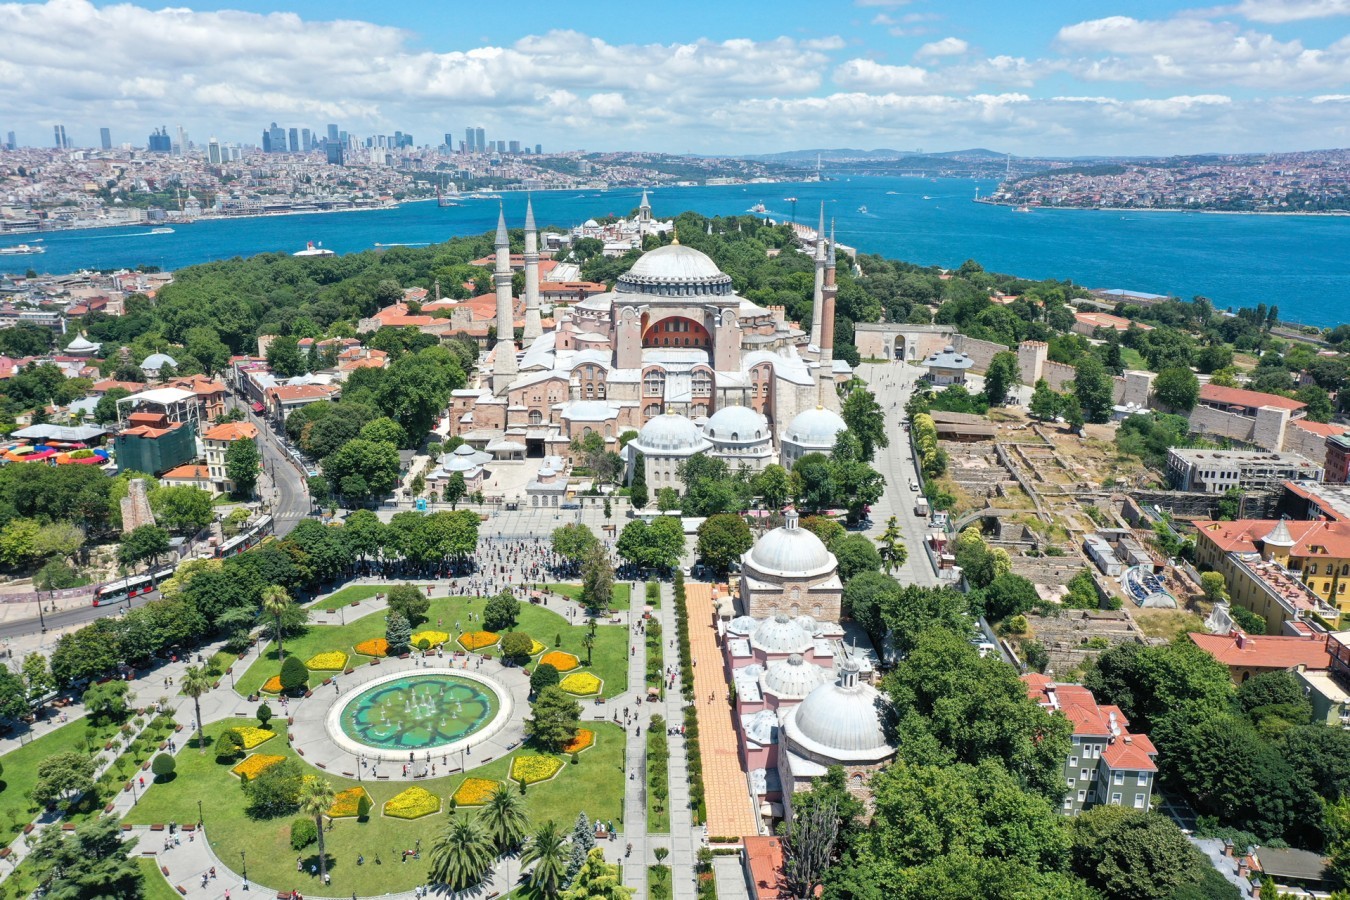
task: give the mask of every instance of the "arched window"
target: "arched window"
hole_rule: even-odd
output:
[[[542,413],[536,409],[530,411],[528,416],[529,424],[534,425],[538,425],[542,423]]]
[[[654,369],[647,372],[643,380],[644,389],[644,393],[650,396],[659,396],[664,393],[665,379],[665,375],[663,371],[658,369]]]
[[[589,427],[584,427],[582,434],[583,438],[588,436],[592,433],[592,429]]]

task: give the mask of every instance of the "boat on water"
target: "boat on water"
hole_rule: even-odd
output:
[[[922,199],[926,201],[931,201],[933,198],[929,195],[923,195]]]
[[[304,250],[294,252],[292,255],[296,257],[326,257],[335,255],[334,251],[323,248],[321,243],[317,244],[315,242],[309,241]]]
[[[1016,207],[1015,207],[1013,211],[1019,213],[1031,213],[1031,208],[1026,204],[1022,204]]]
[[[46,248],[39,242],[32,244],[22,244],[0,247],[0,255],[28,255],[46,253]]]
[[[170,227],[158,227],[151,229],[150,234],[170,234],[174,233],[174,229]]]
[[[486,192],[484,193],[472,193],[467,195],[470,199],[474,199],[493,200],[491,199],[501,200],[502,196],[497,193]]]
[[[868,208],[864,205],[857,208],[857,212],[861,214],[868,214]]]
[[[764,203],[761,202],[754,205],[749,211],[753,213],[762,215],[767,213],[767,209]]]

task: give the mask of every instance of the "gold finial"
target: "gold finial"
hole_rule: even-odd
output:
[[[678,232],[678,228],[677,224],[673,224],[672,228],[673,230],[672,245],[679,245]]]

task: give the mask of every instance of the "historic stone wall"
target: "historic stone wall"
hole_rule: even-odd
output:
[[[1204,406],[1197,406],[1191,412],[1189,418],[1189,428],[1192,433],[1227,438],[1249,444],[1253,442],[1255,421],[1251,418]]]
[[[1283,451],[1300,454],[1316,464],[1324,466],[1326,459],[1326,438],[1322,435],[1314,433],[1292,425],[1285,430]]]
[[[956,350],[970,357],[974,362],[973,371],[980,373],[985,372],[994,355],[1009,349],[1006,345],[972,338],[962,334],[957,333],[952,335],[950,343]]]

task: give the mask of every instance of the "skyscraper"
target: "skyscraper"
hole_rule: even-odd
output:
[[[186,153],[188,148],[188,137],[182,125],[177,125],[177,142],[175,148],[177,155],[182,155]]]
[[[512,154],[519,154],[521,148],[520,141],[516,140],[509,141],[509,152]]]
[[[497,140],[496,143],[496,148],[498,153],[505,153],[507,149],[507,142],[504,140]]]
[[[148,148],[149,152],[166,153],[172,152],[172,142],[170,137],[168,136],[166,126],[161,126],[160,128],[152,132],[148,140]]]
[[[301,132],[301,147],[304,152],[310,152],[313,148],[313,138],[311,130],[308,128],[303,128]]]
[[[339,138],[339,132],[337,124],[327,124],[327,138],[330,143],[338,142]]]
[[[215,136],[211,136],[208,143],[208,162],[213,165],[218,165],[222,163],[221,147]]]
[[[477,152],[485,152],[487,149],[485,131],[483,128],[479,127],[475,129],[475,148]]]
[[[464,147],[466,152],[471,153],[475,152],[475,133],[474,128],[470,127],[465,129],[465,140]]]
[[[542,153],[542,145],[537,143],[534,148],[534,153],[537,155]]]
[[[7,132],[6,148],[9,150],[13,150],[17,149],[17,144],[16,133],[12,131]]]
[[[70,145],[64,126],[59,124],[54,126],[54,145],[56,149],[68,149]]]
[[[327,141],[325,144],[325,150],[328,163],[334,165],[343,165],[345,160],[344,152],[345,150],[344,144],[338,141]]]
[[[295,127],[291,127],[288,134],[289,138],[289,152],[296,153],[300,151],[299,134],[299,129]]]
[[[454,145],[452,133],[446,132],[444,135],[443,144],[446,148],[453,149]]]
[[[286,131],[274,122],[270,125],[270,152],[277,153],[286,152]]]
[[[106,150],[110,150],[112,146],[110,131],[109,127],[100,127],[100,135],[101,149]]]

